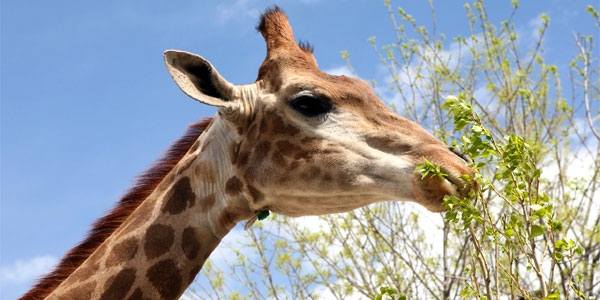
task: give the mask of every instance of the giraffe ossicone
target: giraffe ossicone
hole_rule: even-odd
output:
[[[139,183],[126,194],[115,208],[96,223],[87,239],[68,252],[55,270],[43,278],[21,299],[177,299],[194,279],[208,257],[222,239],[238,222],[257,219],[266,210],[289,216],[318,215],[347,211],[379,201],[395,200],[414,201],[435,212],[444,211],[443,199],[445,195],[466,196],[473,187],[461,178],[474,175],[466,160],[415,123],[393,113],[376,97],[368,84],[358,79],[327,74],[319,70],[310,45],[296,43],[286,15],[276,6],[263,13],[258,29],[266,41],[267,55],[258,72],[257,80],[251,84],[236,86],[226,81],[206,59],[188,52],[171,50],[164,53],[166,67],[179,88],[194,100],[219,108],[214,118],[192,125],[185,136],[171,147],[164,158],[142,176]],[[421,176],[414,169],[426,159],[436,164],[447,177]]]

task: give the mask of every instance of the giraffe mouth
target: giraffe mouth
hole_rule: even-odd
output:
[[[419,173],[416,177],[415,190],[416,201],[424,206],[429,210],[433,212],[442,212],[448,209],[443,205],[445,196],[453,196],[461,198],[467,198],[471,190],[478,188],[472,183],[468,182],[462,178],[462,174],[466,174],[472,177],[472,171],[468,170],[454,170],[443,167],[439,167],[446,176],[442,178],[434,175],[429,175],[423,178],[422,179]]]

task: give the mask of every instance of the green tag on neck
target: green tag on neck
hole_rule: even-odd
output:
[[[270,211],[268,210],[265,210],[261,211],[258,215],[257,219],[259,220],[263,220],[267,218],[270,214]]]

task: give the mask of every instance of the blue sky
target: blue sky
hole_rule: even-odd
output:
[[[296,38],[313,44],[320,67],[325,70],[344,70],[345,63],[340,56],[340,50],[348,50],[355,70],[361,78],[383,80],[385,73],[366,39],[375,35],[380,45],[392,40],[393,33],[383,1],[363,0],[354,1],[330,0],[278,1],[239,0],[231,1],[166,1],[65,1],[13,0],[1,2],[1,166],[0,299],[13,299],[27,290],[35,278],[85,235],[91,223],[109,209],[135,180],[135,176],[150,166],[170,144],[184,132],[187,125],[205,116],[212,116],[216,110],[187,98],[172,82],[162,63],[162,51],[173,48],[195,52],[210,60],[223,76],[237,85],[253,82],[265,54],[264,42],[255,29],[260,11],[276,2],[289,14]],[[565,74],[570,58],[576,53],[571,30],[588,34],[598,30],[584,12],[588,4],[598,5],[598,1],[539,1],[523,1],[515,18],[518,29],[532,33],[541,13],[549,14],[551,24],[546,41],[546,58]],[[439,31],[449,36],[469,34],[461,1],[434,1]],[[401,6],[423,24],[430,24],[429,6],[426,1],[392,1],[395,8]],[[510,1],[488,1],[489,18],[497,24],[509,16],[511,10]]]

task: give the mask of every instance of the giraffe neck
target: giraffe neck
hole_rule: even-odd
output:
[[[177,299],[194,279],[208,257],[227,233],[240,221],[250,217],[255,213],[249,206],[248,193],[244,188],[244,184],[235,174],[231,159],[232,132],[221,118],[216,117],[211,124],[187,153],[157,187],[97,249],[64,281],[49,295],[48,299],[127,299],[131,297],[138,299]]]

